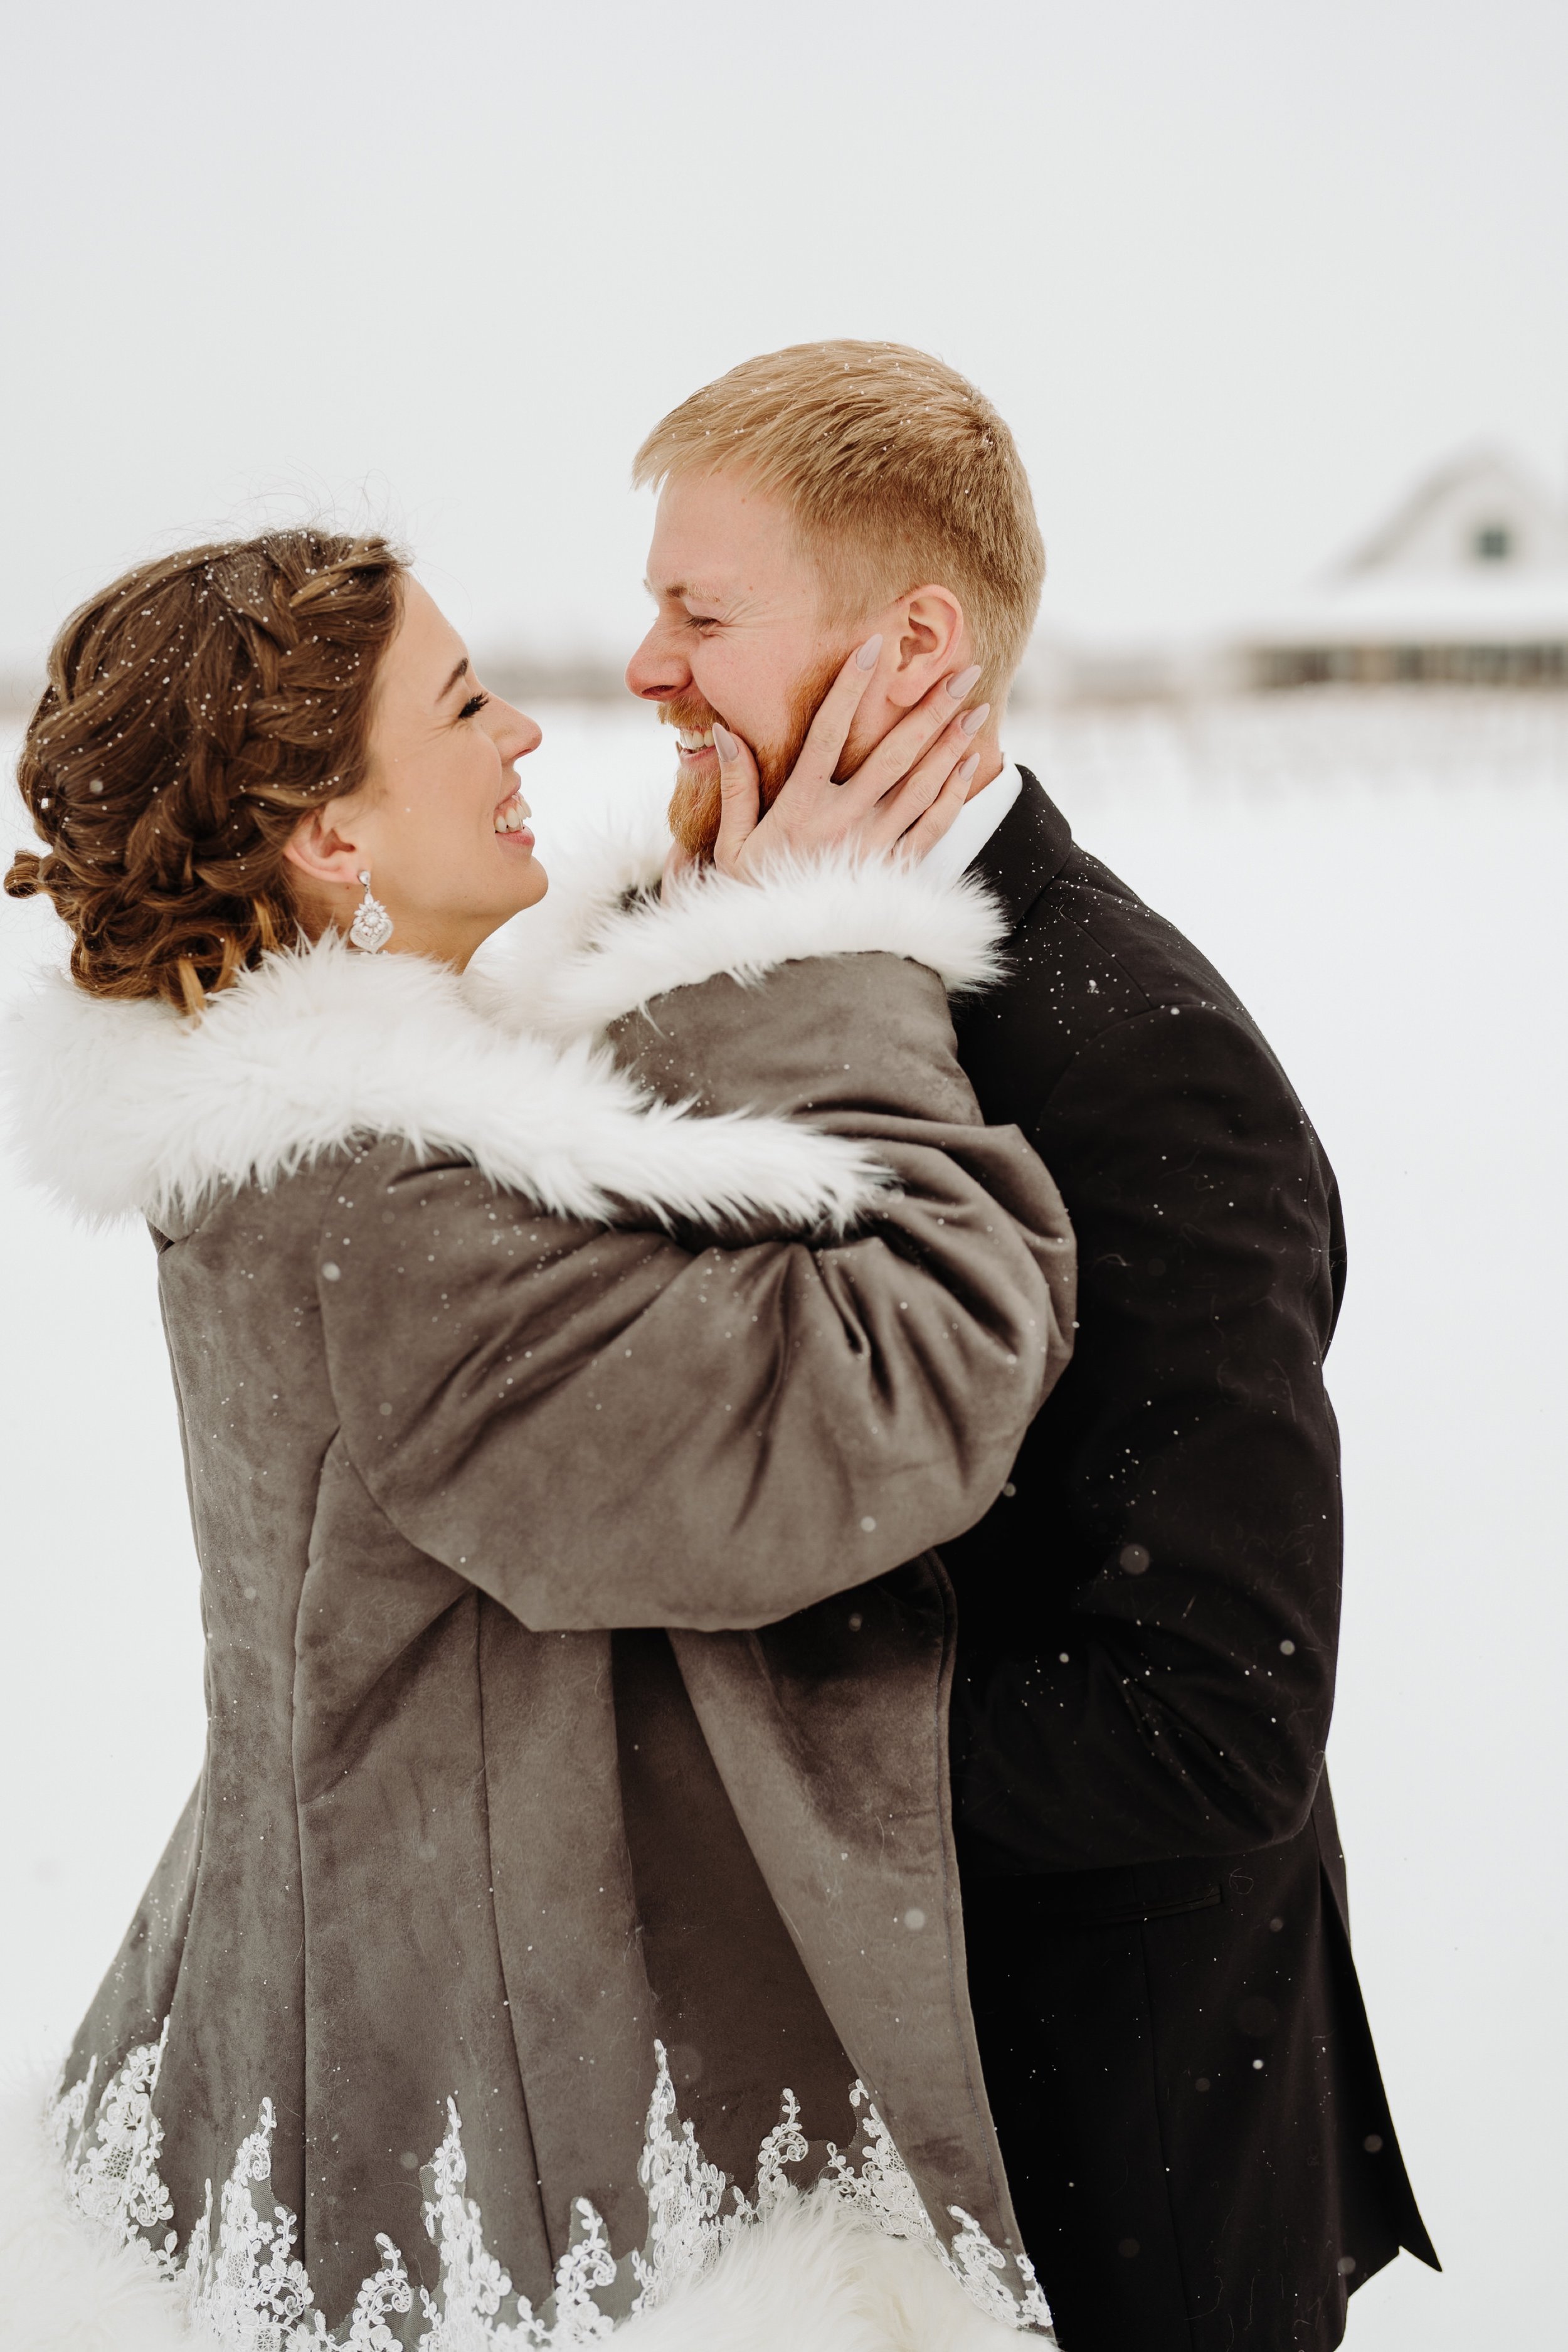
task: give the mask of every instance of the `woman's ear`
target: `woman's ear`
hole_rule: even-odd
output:
[[[317,887],[356,887],[359,874],[367,862],[358,829],[351,821],[346,803],[332,800],[310,810],[300,818],[284,847],[284,857]]]
[[[900,708],[912,709],[942,677],[963,667],[970,659],[964,609],[952,590],[932,583],[917,589],[899,600],[883,624],[884,638],[893,650],[894,665],[884,684],[889,699]]]

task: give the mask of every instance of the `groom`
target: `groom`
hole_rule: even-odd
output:
[[[647,577],[658,612],[626,680],[680,731],[673,826],[691,855],[711,852],[731,732],[753,751],[765,800],[783,784],[822,693],[851,647],[878,632],[883,646],[841,772],[949,674],[981,720],[972,792],[933,859],[982,878],[1009,918],[1008,977],[956,1014],[959,1052],[989,1121],[1020,1125],[1059,1182],[1079,1238],[1078,1350],[988,1517],[943,1552],[960,1621],[951,1739],[970,1991],[984,2076],[1020,2226],[1068,2352],[1329,2352],[1343,2336],[1346,2296],[1404,2247],[1435,2264],[1394,2137],[1350,1952],[1345,1873],[1323,1762],[1333,1692],[1341,1554],[1339,1459],[1321,1368],[1343,1285],[1344,1246],[1333,1173],[1285,1074],[1241,1003],[1195,949],[1082,848],[1037,780],[1005,754],[1005,697],[1033,626],[1045,563],[1027,481],[1007,427],[974,388],[936,360],[904,347],[851,341],[799,347],[744,363],[680,404],[644,442],[636,478],[661,488]]]

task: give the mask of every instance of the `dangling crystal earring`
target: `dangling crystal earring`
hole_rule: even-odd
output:
[[[349,933],[350,940],[356,948],[368,954],[377,953],[384,947],[395,928],[384,906],[372,895],[370,888],[370,874],[368,869],[360,873],[357,877],[363,887],[364,896],[354,916]]]

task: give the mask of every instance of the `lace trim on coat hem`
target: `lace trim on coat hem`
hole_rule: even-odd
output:
[[[621,2317],[658,2305],[705,2273],[736,2235],[800,2193],[787,2173],[809,2153],[794,2093],[784,2092],[780,2122],[761,2143],[753,2200],[704,2158],[690,2121],[680,2121],[663,2044],[655,2042],[657,2071],[637,2175],[647,2197],[649,2225],[644,2247],[617,2261],[602,2218],[588,2199],[574,2200],[569,2245],[557,2264],[551,2294],[537,2313],[486,2244],[480,2207],[465,2194],[467,2169],[458,2104],[449,2098],[445,2137],[421,2172],[424,2226],[440,2258],[437,2289],[416,2288],[395,2241],[376,2232],[379,2269],[361,2284],[350,2315],[331,2330],[296,2250],[298,2217],[256,2189],[269,2181],[275,2109],[266,2098],[214,2205],[213,2184],[182,2258],[173,2223],[173,2200],[157,2170],[164,2136],[153,2105],[168,2034],[167,2021],[159,2041],[134,2049],[105,2084],[89,2117],[98,2063],[50,2102],[49,2118],[74,2204],[175,2288],[190,2322],[231,2352],[575,2352],[611,2335]],[[1049,2329],[1050,2315],[1026,2257],[1009,2259],[961,2208],[949,2209],[958,2231],[945,2246],[865,2085],[850,2092],[858,2120],[855,2144],[844,2152],[828,2143],[826,2169],[807,2195],[835,2199],[888,2235],[923,2243],[989,2315],[1011,2327]]]

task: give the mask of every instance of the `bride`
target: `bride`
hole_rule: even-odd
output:
[[[612,856],[530,960],[526,934],[546,887],[515,774],[541,730],[481,687],[451,627],[385,542],[300,530],[170,556],[113,583],[61,633],[18,770],[41,848],[16,858],[8,892],[47,895],[70,932],[70,963],[17,1016],[7,1048],[16,1125],[34,1173],[92,1217],[141,1213],[153,1226],[202,1578],[208,1729],[202,1777],[63,2068],[48,2113],[53,2189],[28,2150],[7,2157],[5,2284],[20,2343],[399,2347],[438,2352],[584,2342],[625,2322],[637,2346],[958,2344],[990,2331],[952,2282],[1011,2325],[1046,2318],[1014,2229],[969,2024],[945,1788],[949,1596],[930,1550],[986,1510],[1069,1343],[1071,1240],[1052,1183],[1015,1131],[984,1129],[953,1056],[944,990],[986,978],[997,926],[980,897],[919,866],[961,801],[968,738],[922,706],[839,788],[830,780],[877,646],[847,657],[774,813],[728,825],[719,872],[657,878]],[[520,913],[521,962],[475,953]]]

